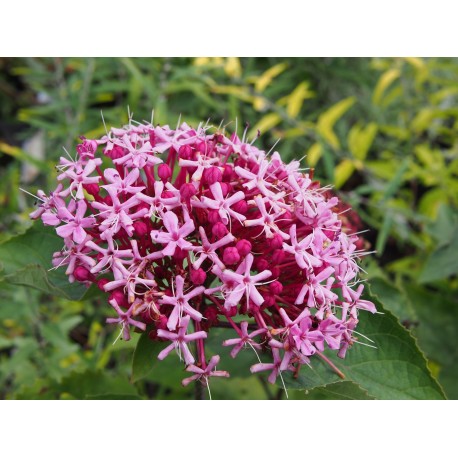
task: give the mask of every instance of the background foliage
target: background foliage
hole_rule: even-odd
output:
[[[107,308],[95,292],[68,285],[60,273],[47,274],[49,254],[61,247],[53,232],[37,226],[28,230],[33,199],[19,191],[20,186],[30,191],[53,188],[55,177],[54,165],[64,147],[71,151],[81,134],[89,138],[104,134],[101,110],[107,125],[118,126],[128,121],[127,105],[136,119],[150,119],[153,107],[155,122],[176,124],[179,115],[191,125],[210,118],[216,127],[223,120],[229,130],[248,128],[251,138],[261,132],[258,144],[269,150],[276,141],[284,160],[301,159],[324,184],[333,183],[340,197],[360,214],[365,237],[377,253],[364,263],[373,296],[385,314],[362,320],[361,331],[376,341],[378,350],[360,346],[351,350],[346,361],[334,361],[347,376],[343,382],[318,360],[297,379],[286,379],[290,398],[310,399],[435,398],[458,398],[458,353],[456,342],[458,327],[458,242],[454,237],[458,229],[458,59],[272,58],[36,59],[0,59],[0,397],[17,399],[154,398],[163,399],[194,398],[193,387],[181,388],[182,369],[172,357],[158,364],[153,356],[157,350],[144,336],[111,345],[119,332],[104,325]],[[279,398],[284,391],[266,385],[263,379],[248,374],[252,355],[247,351],[234,361],[222,354],[225,367],[232,373],[231,379],[212,382],[213,398]]]

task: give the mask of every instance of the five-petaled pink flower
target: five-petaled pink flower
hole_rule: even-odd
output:
[[[180,228],[178,218],[174,212],[168,210],[163,217],[163,223],[167,231],[155,230],[151,231],[151,237],[153,241],[162,244],[166,244],[166,247],[162,251],[163,256],[170,256],[174,254],[177,247],[183,250],[188,250],[192,248],[192,244],[184,238],[192,233],[195,228],[193,221],[188,218],[185,212],[185,222]]]
[[[176,349],[179,355],[182,355],[186,364],[191,364],[195,362],[195,360],[191,352],[188,347],[187,343],[200,339],[205,339],[208,334],[204,331],[200,331],[189,334],[186,334],[188,326],[190,320],[190,316],[187,316],[182,319],[177,333],[172,332],[160,329],[157,332],[158,337],[170,340],[172,343],[160,352],[158,356],[158,360],[163,360],[172,350]]]
[[[197,321],[201,321],[202,317],[201,313],[193,308],[189,303],[190,300],[201,294],[206,289],[202,286],[197,287],[185,294],[183,290],[184,286],[184,279],[179,274],[175,279],[175,284],[173,296],[164,295],[160,302],[163,304],[173,305],[173,309],[167,321],[167,326],[169,330],[175,330],[180,323],[184,313],[190,316]]]

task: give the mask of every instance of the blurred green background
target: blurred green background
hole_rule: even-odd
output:
[[[239,134],[248,122],[250,138],[261,132],[257,145],[269,150],[275,142],[285,161],[302,158],[304,166],[315,168],[315,176],[325,184],[333,184],[338,195],[358,212],[366,241],[377,253],[364,260],[372,291],[416,338],[428,361],[428,367],[449,398],[458,398],[458,239],[453,238],[458,229],[458,59],[446,58],[105,58],[0,58],[0,243],[30,227],[29,215],[35,200],[19,191],[20,186],[34,193],[39,189],[55,189],[55,164],[64,147],[73,150],[81,134],[89,138],[104,135],[101,111],[108,126],[120,126],[128,121],[128,106],[135,120],[150,120],[153,107],[155,122],[175,126],[179,116],[191,126],[208,119],[217,127],[222,120],[231,132],[238,125]],[[119,331],[103,325],[109,309],[99,297],[77,301],[22,286],[8,276],[9,251],[0,247],[0,399],[75,399],[112,397],[165,399],[194,398],[193,387],[182,388],[178,382],[185,375],[177,361],[171,358],[155,366],[146,378],[130,384],[132,355],[138,335],[130,342],[113,343]],[[217,380],[212,383],[213,398],[253,399],[276,398],[279,392],[249,374],[247,358],[235,361],[230,382]]]

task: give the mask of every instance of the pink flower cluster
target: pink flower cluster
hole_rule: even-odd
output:
[[[337,211],[338,199],[299,169],[299,162],[283,163],[277,151],[270,155],[233,134],[229,137],[222,132],[210,133],[206,125],[194,129],[184,123],[176,129],[132,122],[123,128],[113,128],[100,140],[84,139],[77,147],[76,160],[60,158],[57,190],[47,195],[39,190],[40,207],[30,215],[54,227],[64,242],[64,249],[54,254],[53,266],[65,267],[70,282],[95,283],[104,291],[115,315],[106,322],[120,324],[124,340],[128,340],[132,329],[149,330],[150,338],[169,342],[157,357],[162,360],[175,350],[192,376],[182,381],[185,385],[196,379],[208,383],[209,376],[229,376],[226,371],[215,370],[219,355],[207,359],[205,342],[212,327],[224,326],[233,329],[234,337],[221,343],[232,348],[233,358],[244,348],[269,354],[271,362],[260,362],[251,367],[251,372],[269,371],[268,380],[273,383],[283,371],[296,371],[315,354],[323,352],[327,346],[343,358],[347,350],[357,339],[354,335],[360,309],[376,312],[373,304],[361,298],[364,286],[358,279],[358,259],[363,253],[355,247],[359,237],[344,233]]]

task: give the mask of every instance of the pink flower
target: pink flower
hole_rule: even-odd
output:
[[[314,354],[316,352],[316,348],[314,347],[314,343],[321,342],[324,338],[321,332],[317,330],[313,330],[312,325],[312,321],[310,317],[305,317],[300,321],[299,325],[294,325],[291,329],[291,334],[294,341],[298,350],[302,352],[305,356],[309,356]]]
[[[132,196],[128,199],[121,202],[116,192],[117,191],[110,187],[107,190],[110,196],[112,202],[111,204],[96,202],[92,202],[92,207],[102,211],[96,216],[100,216],[103,221],[100,224],[101,234],[101,238],[106,240],[109,237],[113,237],[121,228],[125,230],[129,236],[132,236],[134,229],[133,224],[134,220],[143,217],[148,211],[144,207],[132,213],[131,214],[130,209],[138,205],[139,201],[135,195]]]
[[[192,364],[185,369],[189,372],[192,372],[196,375],[183,379],[182,383],[184,387],[193,381],[197,380],[201,380],[208,384],[208,377],[229,377],[229,372],[225,371],[214,370],[220,359],[219,355],[214,355],[210,360],[208,364],[205,369],[203,369]]]
[[[281,218],[282,213],[275,212],[272,214],[267,211],[264,200],[261,196],[256,196],[254,201],[261,214],[260,218],[253,219],[249,219],[244,221],[244,225],[247,227],[252,227],[259,226],[263,227],[262,233],[265,231],[267,238],[273,238],[275,234],[278,234],[285,240],[289,239],[289,235],[282,231],[277,225],[276,220]]]
[[[76,203],[76,213],[73,215],[70,210],[64,207],[60,207],[58,214],[59,219],[67,224],[57,227],[56,231],[58,235],[64,238],[71,236],[75,243],[82,243],[85,239],[87,235],[86,231],[84,229],[94,225],[95,219],[93,216],[88,217],[84,217],[88,206],[84,200],[81,200]],[[74,204],[72,205],[71,207],[73,211]]]
[[[171,210],[175,208],[180,206],[180,201],[179,196],[175,195],[171,197],[162,197],[165,187],[163,181],[156,181],[154,184],[154,196],[146,195],[141,193],[137,193],[136,196],[138,200],[147,204],[151,206],[147,215],[150,217],[154,216],[158,216],[162,214],[167,210]]]
[[[194,269],[198,269],[207,258],[211,260],[213,264],[217,264],[220,268],[224,268],[224,265],[219,258],[218,254],[216,252],[218,249],[234,241],[235,239],[233,235],[229,233],[219,240],[213,243],[210,243],[203,227],[199,227],[199,232],[202,242],[201,246],[193,246],[192,251],[200,255],[196,261],[193,264]]]
[[[202,175],[205,169],[211,167],[214,163],[218,162],[218,158],[212,158],[201,154],[197,154],[196,160],[191,160],[179,159],[179,167],[185,167],[196,168],[194,172],[191,177],[193,181],[199,181],[202,179]]]
[[[174,295],[170,296],[164,295],[160,302],[163,304],[173,305],[173,309],[168,319],[167,326],[169,330],[174,330],[180,323],[182,319],[183,313],[186,313],[196,321],[201,321],[202,317],[202,314],[193,308],[189,303],[190,300],[199,295],[206,289],[202,285],[185,294],[183,293],[184,281],[183,277],[178,275],[175,279]]]
[[[167,231],[166,232],[155,230],[151,231],[151,237],[154,242],[168,245],[162,250],[162,254],[165,256],[173,255],[177,247],[183,250],[191,250],[193,245],[184,238],[195,230],[194,222],[185,214],[185,222],[180,228],[178,221],[178,217],[171,211],[167,211],[163,217],[163,223]]]
[[[139,169],[135,168],[122,179],[117,169],[110,168],[104,170],[104,177],[112,184],[105,185],[100,187],[107,189],[112,189],[116,193],[126,193],[135,194],[143,190],[146,186],[133,186],[137,181],[139,177],[140,173]]]
[[[255,342],[253,338],[259,335],[264,334],[268,331],[265,329],[258,329],[249,334],[248,333],[248,322],[244,321],[245,322],[240,323],[240,337],[226,340],[221,344],[224,346],[234,346],[230,354],[234,359],[241,349],[248,345],[249,345],[253,348],[260,350],[261,349],[261,345]]]
[[[268,378],[268,381],[273,384],[276,380],[280,373],[280,366],[282,362],[282,358],[281,358],[279,348],[272,348],[273,362],[271,363],[259,363],[251,366],[250,371],[253,373],[264,371],[272,371]]]
[[[267,270],[254,275],[250,273],[254,258],[250,252],[234,273],[227,269],[223,271],[224,278],[233,282],[236,286],[228,295],[225,302],[225,306],[236,306],[242,298],[244,296],[246,296],[247,304],[248,306],[248,300],[252,300],[254,304],[260,306],[265,300],[256,288],[260,283],[260,282],[268,278],[272,275],[271,271]]]
[[[172,343],[160,352],[158,356],[158,360],[163,360],[172,350],[176,349],[179,355],[183,355],[186,365],[196,362],[190,351],[187,345],[190,342],[200,339],[204,339],[207,337],[207,333],[203,331],[199,331],[191,334],[186,334],[187,328],[190,320],[190,316],[187,316],[182,319],[177,333],[172,333],[172,332],[159,329],[157,333],[158,337],[172,341]]]
[[[143,139],[139,136],[129,136],[124,134],[121,141],[114,141],[115,144],[123,148],[127,149],[128,153],[122,157],[114,160],[114,164],[124,165],[130,167],[135,167],[142,170],[146,165],[153,166],[162,162],[162,160],[154,155],[152,147],[149,141],[143,142]],[[137,150],[137,143],[140,143],[140,148]]]
[[[118,323],[122,325],[123,339],[126,340],[130,340],[130,333],[129,326],[132,325],[138,328],[143,331],[146,329],[145,323],[132,319],[132,315],[134,311],[134,304],[129,308],[127,312],[123,312],[120,308],[116,300],[109,300],[109,302],[118,314],[118,318],[107,318],[106,322],[111,324]]]
[[[214,200],[204,196],[200,200],[196,199],[191,200],[191,204],[196,207],[217,210],[222,221],[226,226],[232,217],[239,221],[243,221],[247,218],[245,216],[233,210],[231,206],[245,198],[245,194],[241,191],[239,191],[230,197],[224,198],[221,183],[217,182],[209,186],[214,198]]]
[[[270,190],[268,188],[273,186],[273,183],[266,179],[267,171],[269,167],[269,163],[266,159],[262,159],[256,174],[243,168],[238,166],[236,166],[234,170],[238,175],[246,180],[243,186],[249,190],[256,188],[266,197],[270,197],[275,194]]]
[[[115,248],[113,239],[110,235],[106,239],[108,244],[108,248],[104,248],[96,244],[92,241],[87,241],[85,245],[89,248],[98,252],[103,256],[99,257],[98,263],[91,268],[91,273],[96,273],[101,272],[104,268],[111,269],[115,261],[119,260],[120,262],[129,263],[129,260],[124,260],[121,258],[132,258],[133,254],[131,249],[125,249],[121,250],[117,248]]]
[[[295,304],[302,304],[306,295],[308,296],[307,303],[308,307],[316,307],[316,300],[318,304],[322,305],[328,301],[332,302],[337,299],[337,295],[330,290],[332,284],[335,280],[330,276],[335,272],[331,265],[316,275],[310,273],[307,280],[296,299]],[[320,283],[325,280],[327,280],[326,286]]]
[[[295,224],[290,227],[290,233],[291,245],[286,244],[288,243],[283,243],[283,249],[287,252],[295,255],[296,262],[301,269],[311,269],[314,267],[319,267],[322,265],[322,261],[312,254],[310,251],[313,251],[314,247],[314,234],[313,232],[307,236],[299,242],[297,241],[296,230],[296,226]]]
[[[73,170],[68,170],[62,173],[58,178],[59,180],[70,179],[71,183],[69,188],[60,192],[60,197],[67,197],[70,193],[73,197],[73,193],[76,189],[75,198],[80,199],[84,199],[83,185],[93,184],[97,184],[101,178],[100,176],[89,177],[93,173],[97,166],[101,165],[102,161],[98,158],[89,160],[84,166],[78,162]]]

